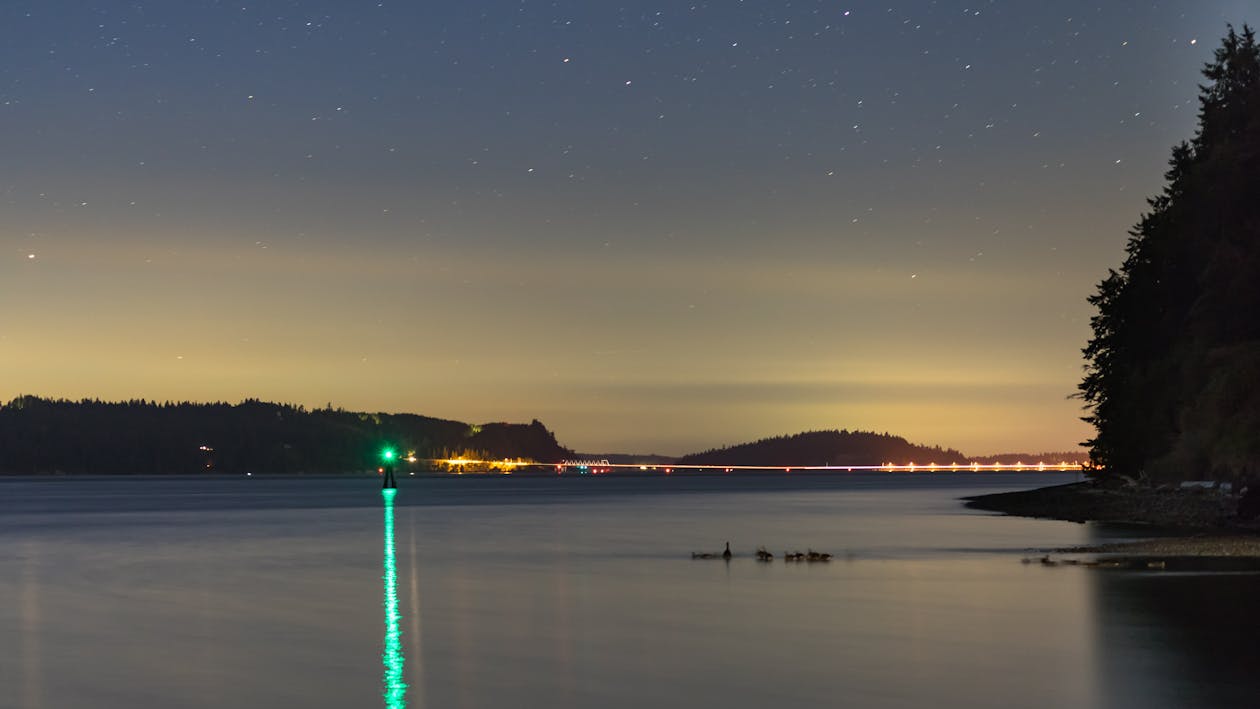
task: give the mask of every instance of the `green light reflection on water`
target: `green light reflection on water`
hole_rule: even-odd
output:
[[[394,499],[397,489],[383,489],[382,494],[384,505],[384,545],[383,570],[385,635],[382,653],[383,675],[383,696],[386,709],[400,709],[406,706],[405,694],[408,687],[403,680],[404,658],[401,640],[399,601],[398,602],[394,517]]]

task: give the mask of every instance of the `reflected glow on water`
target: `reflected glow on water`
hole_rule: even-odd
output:
[[[23,545],[26,558],[26,562],[22,564],[21,584],[21,629],[19,645],[22,662],[22,673],[25,679],[22,685],[23,707],[38,709],[44,706],[39,679],[42,674],[39,630],[41,625],[40,590],[38,575],[38,548],[32,543],[28,542]]]
[[[400,709],[406,706],[406,694],[407,686],[403,679],[404,659],[400,630],[401,614],[399,610],[395,546],[394,501],[397,489],[384,489],[382,493],[384,504],[384,541],[383,574],[384,598],[383,602],[385,631],[382,658],[384,668],[383,681],[383,695],[387,709]]]
[[[956,497],[1006,487],[1067,483],[1065,477],[853,475],[824,477],[474,478],[408,480],[407,495],[380,497],[378,479],[0,480],[0,571],[0,614],[0,707],[126,709],[141,706],[337,709],[360,706],[485,708],[533,706],[561,709],[717,706],[726,709],[813,709],[817,707],[1005,709],[1180,709],[1187,706],[1255,708],[1253,668],[1260,664],[1260,617],[1249,611],[1260,594],[1260,574],[1184,574],[1019,563],[1037,549],[1125,539],[1126,529],[987,515],[963,509]],[[837,554],[829,564],[787,564],[780,553],[808,547]],[[690,559],[691,550],[719,549],[728,538],[736,557],[728,564]],[[759,563],[752,554],[760,544],[776,553],[776,563]]]

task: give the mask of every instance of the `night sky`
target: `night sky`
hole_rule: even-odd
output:
[[[1160,2],[568,2],[108,2],[6,0],[0,15],[0,396],[229,401],[250,397],[305,405],[416,413],[475,422],[543,420],[568,447],[676,454],[778,434],[829,428],[879,430],[972,453],[1070,449],[1090,435],[1075,399],[1095,284],[1121,261],[1128,230],[1161,186],[1171,145],[1194,134],[1200,69],[1230,24],[1260,23],[1255,0]]]

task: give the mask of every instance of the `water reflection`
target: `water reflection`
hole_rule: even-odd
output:
[[[21,630],[20,651],[22,659],[22,672],[25,679],[22,692],[23,698],[22,706],[37,709],[44,706],[41,689],[42,676],[40,638],[41,615],[38,570],[39,557],[38,550],[33,543],[28,542],[24,546],[26,551],[21,576]]]
[[[157,512],[166,497],[200,498],[205,482],[164,481],[143,489],[133,512],[115,512],[116,497],[95,498],[99,488],[40,487],[71,497],[70,512],[46,513],[51,501],[12,504],[36,512],[0,514],[0,707],[323,707],[362,706],[375,695],[387,708],[541,706],[557,709],[700,705],[735,709],[855,706],[885,709],[926,706],[974,709],[1102,709],[1255,706],[1260,630],[1253,607],[1260,594],[1260,576],[1118,571],[1019,563],[1028,548],[1056,548],[1137,535],[1081,525],[968,513],[953,498],[982,490],[944,487],[937,478],[828,480],[726,480],[414,480],[403,497],[378,497],[359,480],[278,481],[290,507],[256,510],[255,484],[240,488],[241,508],[214,499],[199,511],[191,500]],[[837,552],[831,564],[758,564],[750,553],[760,543],[777,552],[801,546]],[[730,537],[736,556],[729,565],[690,560],[688,551]],[[578,492],[606,482],[625,486],[625,494]],[[667,495],[675,482],[711,487]],[[13,484],[0,479],[0,502],[12,500]],[[359,506],[338,508],[347,496]]]
[[[410,529],[410,614],[411,624],[410,640],[412,663],[411,674],[413,683],[417,683],[418,693],[413,692],[413,701],[419,708],[424,706],[423,688],[424,682],[423,672],[424,666],[421,642],[422,637],[419,580],[418,573],[418,546],[414,515],[412,515]]]
[[[1260,662],[1260,619],[1254,611],[1255,599],[1260,597],[1260,573],[1167,572],[1156,570],[1101,570],[1089,573],[1096,608],[1103,706],[1157,709],[1191,706],[1230,707],[1256,707],[1258,689],[1251,678]]]
[[[407,686],[403,679],[404,657],[401,641],[401,614],[399,610],[395,545],[394,500],[397,490],[391,488],[382,490],[384,505],[384,555],[383,559],[384,613],[385,630],[382,662],[384,667],[383,682],[383,696],[387,709],[400,709],[406,706],[406,695]]]

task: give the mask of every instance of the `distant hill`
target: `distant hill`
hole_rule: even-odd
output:
[[[830,430],[807,432],[763,439],[753,442],[687,455],[678,459],[677,465],[750,465],[754,466],[875,465],[890,463],[905,465],[910,463],[947,465],[953,463],[966,463],[970,460],[957,450],[911,444],[903,437],[864,431]]]
[[[410,414],[361,413],[329,408],[316,410],[249,399],[238,404],[134,401],[118,402],[52,400],[24,395],[0,406],[0,473],[108,473],[145,474],[214,472],[300,473],[343,472],[375,468],[381,447],[392,446],[402,455],[413,453],[418,458],[518,459],[551,462],[573,456],[573,452],[559,445],[552,433],[536,420],[528,424],[490,423],[477,425]]]

